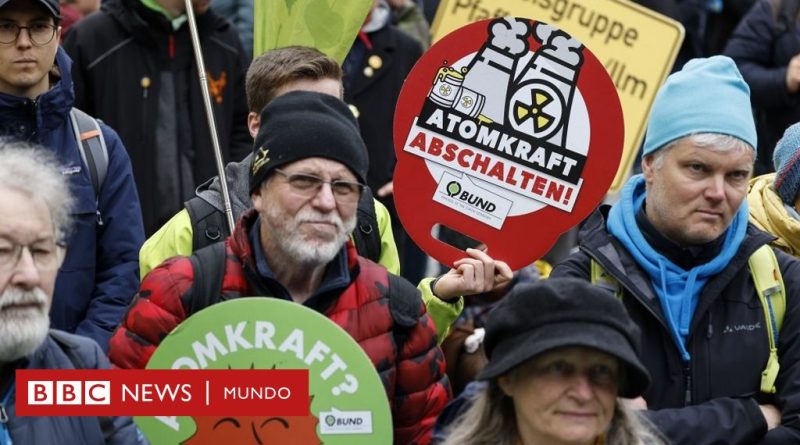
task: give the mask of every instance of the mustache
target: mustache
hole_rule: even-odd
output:
[[[38,305],[44,309],[47,305],[49,299],[44,291],[38,287],[31,290],[25,290],[18,288],[10,288],[4,291],[0,296],[0,311],[4,310],[12,306],[21,305]]]
[[[325,214],[310,208],[305,208],[300,211],[296,217],[297,224],[308,222],[320,222],[329,223],[335,225],[338,230],[343,230],[344,224],[339,215],[334,212]]]

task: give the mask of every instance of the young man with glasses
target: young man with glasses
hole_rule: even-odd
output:
[[[95,340],[105,349],[112,332],[120,320],[138,285],[138,251],[144,239],[140,207],[126,149],[114,131],[101,123],[94,135],[85,133],[81,137],[97,137],[104,142],[107,165],[106,178],[96,190],[93,184],[93,165],[83,159],[71,112],[74,100],[73,87],[70,73],[71,61],[64,51],[60,49],[59,4],[58,0],[0,0],[0,137],[40,144],[53,153],[60,163],[61,174],[65,177],[76,203],[71,212],[76,224],[66,240],[68,248],[55,285],[51,321],[52,327],[90,337]]]
[[[52,303],[58,269],[64,258],[64,243],[68,238],[69,226],[73,217],[70,213],[75,203],[69,191],[68,181],[52,153],[27,143],[0,142],[0,443],[27,445],[80,445],[95,444],[134,445],[143,444],[130,417],[20,417],[16,415],[17,386],[15,382],[15,371],[19,369],[100,369],[109,367],[108,360],[93,340],[57,330],[50,330],[48,312]],[[0,23],[0,40],[3,32]]]
[[[224,270],[220,291],[212,290],[217,295],[199,295],[193,288],[195,274],[211,275],[193,267],[190,257],[174,257],[151,271],[144,279],[138,295],[112,340],[109,355],[113,363],[122,368],[143,368],[162,338],[196,310],[195,297],[213,303],[241,296],[260,295],[288,300],[317,310],[338,324],[360,344],[380,373],[391,404],[396,444],[428,444],[433,422],[448,400],[450,392],[441,352],[436,345],[436,328],[426,313],[418,292],[410,283],[389,273],[386,269],[358,255],[348,236],[356,225],[357,204],[364,186],[368,163],[367,153],[354,116],[346,104],[332,95],[306,91],[293,91],[275,98],[262,111],[250,173],[249,188],[254,208],[244,213],[224,245],[225,255],[219,263]],[[396,307],[406,308],[403,329],[395,321]],[[405,339],[399,347],[396,335],[402,330]]]

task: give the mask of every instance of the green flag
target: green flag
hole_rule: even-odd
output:
[[[293,45],[301,45],[314,47],[333,58],[341,64],[350,48],[372,5],[373,0],[254,0],[254,56],[259,55],[268,50]]]

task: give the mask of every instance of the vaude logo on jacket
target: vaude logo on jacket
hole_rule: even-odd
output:
[[[724,334],[728,334],[740,332],[751,332],[757,330],[761,330],[762,328],[760,321],[752,324],[742,324],[726,325],[722,332]]]

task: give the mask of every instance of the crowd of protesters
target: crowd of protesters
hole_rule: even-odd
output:
[[[602,205],[583,222],[571,251],[514,272],[491,252],[470,248],[440,276],[426,277],[426,257],[406,235],[393,205],[394,146],[391,138],[394,106],[408,72],[431,42],[429,25],[436,0],[375,0],[342,65],[314,48],[293,45],[253,56],[253,0],[193,0],[235,222],[232,233],[228,228],[183,0],[0,0],[0,417],[0,444],[147,444],[130,417],[17,417],[14,371],[24,369],[144,368],[163,338],[195,312],[225,300],[254,295],[287,300],[319,312],[350,334],[374,364],[389,399],[395,444],[539,445],[800,444],[800,203],[800,0],[642,0],[637,3],[680,20],[688,30],[679,58],[652,105],[642,150],[641,173],[630,177],[612,205]],[[219,276],[219,286],[195,288],[199,276]]]

